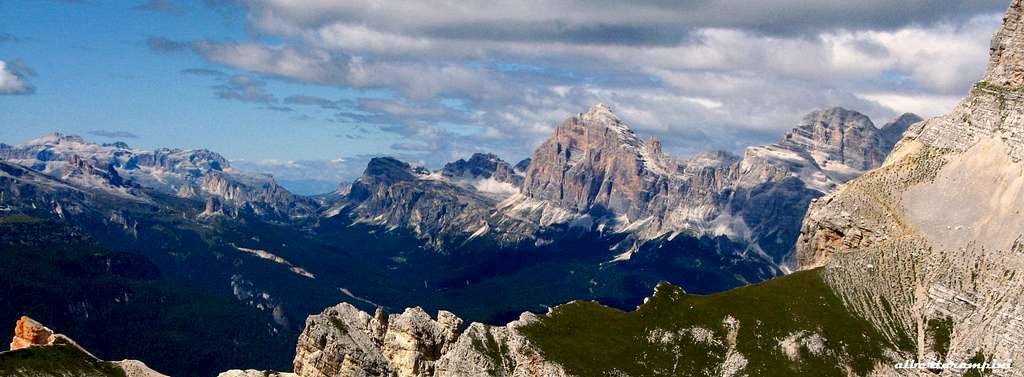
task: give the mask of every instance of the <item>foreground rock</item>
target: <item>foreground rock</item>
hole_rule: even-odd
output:
[[[373,316],[344,303],[309,318],[297,344],[294,374],[252,371],[227,371],[220,377],[277,376],[320,377],[390,376],[403,377],[492,377],[639,376],[890,376],[899,375],[892,365],[912,356],[887,340],[872,324],[850,312],[824,281],[821,271],[803,271],[764,283],[708,296],[689,295],[670,284],[659,285],[652,297],[634,311],[624,312],[592,302],[579,301],[557,306],[544,315],[526,313],[504,327],[474,323],[463,329],[458,317],[441,310],[434,320],[420,308],[407,309],[401,314],[385,315],[379,311]]]
[[[889,338],[915,350],[917,360],[1024,360],[1024,241],[1024,57],[1024,24],[1021,0],[1014,0],[1004,18],[1003,25],[992,41],[989,65],[985,77],[951,113],[913,125],[883,166],[847,184],[813,204],[804,222],[798,245],[800,265],[805,269],[823,266],[828,282],[856,312],[875,323]],[[994,370],[993,375],[1024,376],[1024,369]],[[948,370],[941,375],[960,375]]]
[[[149,368],[142,362],[135,360],[125,360],[113,362],[101,361],[65,335],[58,334],[34,320],[24,316],[17,323],[9,351],[0,353],[0,375],[35,377],[78,376],[86,377],[99,376],[156,377],[168,377]]]
[[[502,327],[494,327],[476,323],[463,328],[461,319],[446,311],[440,311],[435,319],[419,308],[410,308],[399,314],[384,315],[379,309],[374,316],[359,310],[347,303],[342,303],[306,320],[306,326],[297,343],[293,373],[233,370],[222,373],[220,377],[272,376],[325,377],[388,376],[404,377],[533,376],[566,376],[567,374],[558,364],[546,361],[519,330],[523,327],[537,322],[537,317],[529,313],[523,314],[519,320]]]

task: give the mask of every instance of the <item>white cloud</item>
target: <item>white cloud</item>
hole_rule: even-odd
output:
[[[878,103],[897,112],[912,112],[925,118],[944,114],[952,110],[961,99],[961,95],[910,95],[895,93],[863,93],[858,96]]]
[[[256,42],[197,42],[192,48],[213,62],[278,78],[344,88],[379,88],[392,91],[395,100],[363,100],[354,105],[360,111],[343,117],[380,125],[398,136],[391,151],[431,165],[482,150],[513,158],[526,156],[561,120],[598,102],[609,103],[644,136],[662,137],[667,150],[685,154],[711,148],[738,151],[749,144],[774,141],[808,112],[823,107],[842,106],[864,112],[880,124],[905,110],[928,115],[938,114],[981,77],[987,58],[988,40],[997,27],[1004,2],[984,0],[934,6],[928,2],[832,1],[769,0],[762,2],[632,2],[564,0],[490,3],[439,1],[408,2],[371,0],[250,0],[247,7],[253,30],[278,37],[273,45]],[[442,103],[454,97],[463,103],[456,108]]]
[[[21,69],[16,65],[0,60],[0,94],[16,95],[19,94],[29,94],[34,92],[34,87],[29,84],[25,79],[24,75],[20,71]]]

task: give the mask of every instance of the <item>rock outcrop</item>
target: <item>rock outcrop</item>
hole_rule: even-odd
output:
[[[420,308],[410,308],[399,314],[384,315],[380,308],[373,317],[345,302],[307,319],[306,326],[297,343],[293,373],[233,370],[222,373],[220,377],[272,376],[323,377],[389,376],[402,377],[489,377],[493,376],[540,377],[559,377],[568,375],[558,364],[547,361],[520,331],[522,327],[537,321],[537,316],[525,312],[519,320],[497,327],[474,323],[464,329],[462,320],[451,313],[444,311],[438,312],[436,321]]]
[[[891,340],[903,342],[917,351],[919,360],[1020,360],[1024,355],[1024,260],[1020,256],[1024,249],[1024,164],[1020,161],[1024,155],[1024,24],[1021,0],[1015,0],[1009,7],[1002,26],[993,38],[989,66],[984,77],[950,113],[913,125],[881,167],[850,182],[814,203],[805,220],[797,246],[800,268],[824,267],[826,279],[852,308],[883,330]],[[1022,376],[1024,369],[1016,367],[993,371],[994,376]],[[945,371],[941,375],[958,375],[963,372]]]
[[[448,352],[461,333],[462,320],[448,312],[440,311],[435,321],[420,308],[411,308],[400,314],[385,316],[379,309],[374,317],[346,303],[328,309],[319,315],[310,316],[296,346],[295,373],[301,377],[318,376],[358,376],[362,375],[412,377],[434,376],[436,362]]]
[[[10,345],[10,351],[26,348],[32,346],[39,346],[52,345],[60,340],[53,331],[34,320],[23,315],[16,324],[14,336]]]
[[[58,334],[29,317],[22,316],[16,323],[14,336],[8,352],[0,352],[0,373],[14,373],[19,376],[42,377],[68,376],[72,375],[85,377],[122,375],[128,377],[168,377],[149,368],[142,362],[135,360],[125,360],[113,362],[106,362],[97,358],[63,334]],[[38,349],[44,352],[34,352]],[[60,362],[54,363],[59,358]]]

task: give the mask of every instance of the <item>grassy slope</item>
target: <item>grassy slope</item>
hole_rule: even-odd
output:
[[[846,376],[842,365],[848,365],[859,375],[864,375],[877,362],[884,362],[882,352],[887,343],[873,326],[847,311],[841,301],[823,282],[818,271],[803,271],[762,283],[707,296],[689,295],[670,285],[661,285],[652,299],[633,312],[623,312],[591,302],[575,302],[557,308],[537,324],[523,330],[548,359],[561,363],[571,373],[581,376],[613,375],[616,370],[632,376],[694,376],[715,374],[726,353],[727,345],[695,342],[688,336],[677,337],[667,345],[648,340],[653,329],[673,331],[699,326],[714,331],[716,339],[725,340],[727,331],[722,324],[727,315],[739,321],[736,350],[749,361],[743,372],[752,376]],[[793,362],[784,354],[779,341],[798,331],[814,332],[824,337],[827,352],[819,356],[811,354],[805,346],[801,348],[799,362]]]
[[[0,375],[12,377],[65,376],[102,377],[124,377],[125,373],[120,367],[108,362],[96,360],[72,346],[64,345],[42,347],[32,347],[14,351],[0,353]]]

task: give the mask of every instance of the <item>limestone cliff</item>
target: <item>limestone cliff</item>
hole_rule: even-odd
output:
[[[1024,24],[1021,0],[1014,0],[992,42],[990,63],[984,77],[950,113],[913,125],[881,167],[845,185],[814,203],[805,220],[797,247],[801,268],[824,266],[828,282],[854,310],[878,325],[892,340],[905,339],[917,350],[919,359],[965,360],[976,359],[1021,360],[1024,356],[1024,260],[1020,256],[1024,249],[1024,138]],[[1008,370],[996,370],[993,375],[1024,376],[1024,369],[1019,367]],[[945,371],[941,375],[958,375],[963,372]]]

